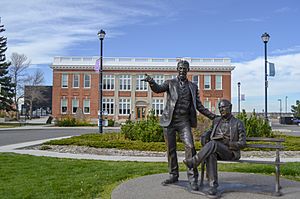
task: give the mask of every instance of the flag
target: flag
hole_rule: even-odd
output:
[[[241,94],[241,101],[245,101],[245,94]]]
[[[274,77],[275,75],[275,67],[274,63],[268,62],[269,64],[269,76]]]
[[[97,59],[95,64],[94,69],[96,72],[99,72],[100,68],[100,59]]]

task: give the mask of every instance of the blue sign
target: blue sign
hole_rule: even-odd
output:
[[[269,76],[274,77],[275,75],[275,67],[274,63],[268,62],[269,64]]]

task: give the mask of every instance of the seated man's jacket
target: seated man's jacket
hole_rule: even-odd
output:
[[[240,159],[240,149],[244,148],[246,145],[246,134],[243,122],[233,116],[232,116],[229,121],[230,138],[229,143],[230,141],[230,145],[229,149],[234,153],[234,160],[236,160]],[[210,130],[206,132],[201,135],[201,143],[203,146],[213,138],[216,131],[219,123],[220,123],[222,118],[220,117],[216,117],[213,121],[212,125]]]

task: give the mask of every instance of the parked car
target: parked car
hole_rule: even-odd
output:
[[[293,124],[300,124],[300,118],[292,118]]]

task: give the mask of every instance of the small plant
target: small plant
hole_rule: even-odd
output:
[[[243,113],[238,114],[237,117],[238,118],[243,121],[246,132],[246,136],[249,137],[274,137],[274,135],[271,128],[267,122],[262,118],[257,116],[255,112],[254,112],[248,117],[244,109],[242,112]]]
[[[158,119],[159,118],[154,115],[154,111],[150,111],[150,113],[147,117],[147,119],[135,122],[128,120],[126,122],[121,128],[121,133],[124,134],[124,135],[126,139],[135,140],[139,140],[145,142],[160,142],[164,141],[163,130],[159,123]]]
[[[61,118],[57,119],[56,124],[57,122],[57,126],[67,127],[74,126],[92,126],[92,124],[88,121],[85,119],[77,119],[71,116],[72,115],[69,115],[65,116]]]

